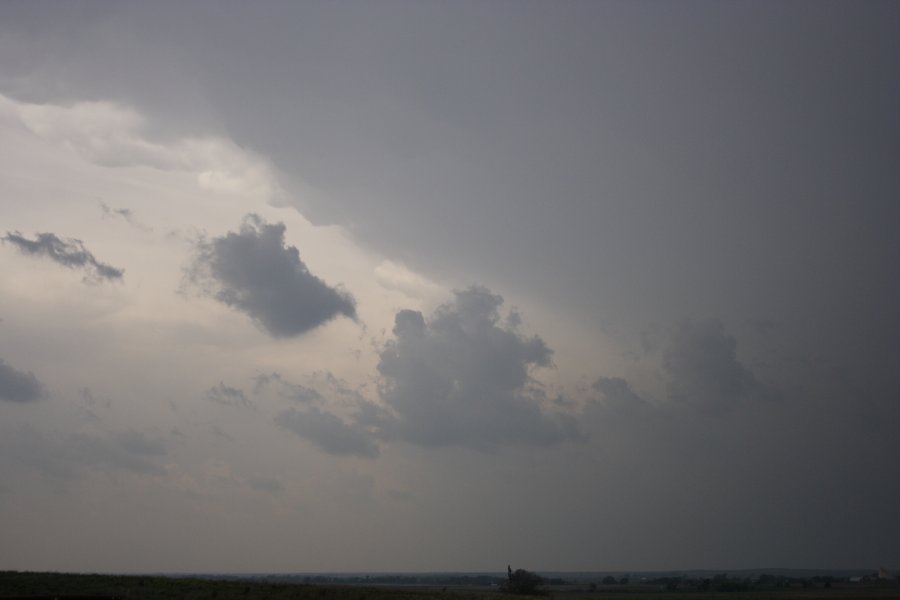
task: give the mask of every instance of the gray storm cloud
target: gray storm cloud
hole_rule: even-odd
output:
[[[0,358],[0,400],[15,402],[26,402],[36,400],[40,398],[42,394],[42,389],[39,382],[33,373],[20,371],[7,364]]]
[[[439,307],[427,322],[419,311],[401,310],[395,316],[394,338],[385,344],[378,361],[380,404],[368,401],[329,374],[325,379],[330,396],[339,397],[356,410],[346,419],[314,406],[303,411],[292,408],[277,414],[275,421],[329,454],[373,457],[379,455],[378,442],[402,441],[429,447],[458,446],[487,452],[509,445],[548,445],[569,440],[581,440],[585,437],[576,429],[574,413],[548,413],[542,408],[543,390],[531,377],[532,369],[551,366],[552,352],[539,336],[527,336],[520,331],[521,317],[514,311],[501,319],[502,298],[486,288],[474,286],[456,293],[453,301]],[[323,400],[324,396],[311,388],[289,384],[276,374],[255,378],[259,389],[276,382],[280,395],[305,402]]]
[[[540,337],[524,335],[519,329],[519,317],[513,312],[504,322],[499,311],[504,299],[481,286],[457,292],[453,301],[439,307],[428,322],[418,311],[404,310],[396,314],[393,340],[388,342],[380,355],[378,370],[383,379],[379,394],[394,416],[382,425],[382,434],[427,446],[462,446],[485,450],[505,445],[546,445],[578,437],[573,421],[564,416],[547,414],[541,407],[542,394],[530,377],[531,369],[550,366],[552,352]]]
[[[672,401],[684,403],[713,413],[727,410],[736,403],[755,394],[759,395],[764,392],[761,384],[752,373],[738,361],[736,353],[737,343],[735,338],[725,332],[723,323],[709,319],[697,322],[685,321],[671,337],[665,353],[663,367],[666,380],[667,397]]]
[[[142,262],[140,286],[107,297],[57,298],[24,271],[0,273],[0,357],[0,395],[12,377],[55,401],[0,401],[0,500],[18,508],[0,512],[0,524],[11,540],[0,556],[7,568],[142,571],[320,569],[494,569],[498,558],[538,569],[659,569],[900,564],[900,478],[896,478],[900,335],[897,143],[900,138],[900,3],[803,0],[788,3],[696,2],[675,9],[639,2],[487,3],[236,3],[189,3],[0,3],[0,142],[4,260],[63,272],[58,259],[5,238],[13,234],[38,247],[37,230],[76,235],[101,258],[132,271]],[[261,210],[270,177],[312,224],[341,227],[375,265],[378,287],[350,262],[343,280],[360,307],[312,259],[306,240],[243,214]],[[185,312],[166,300],[177,252],[160,231],[207,228],[192,273],[214,304],[243,326],[222,336],[220,315]],[[534,330],[505,317],[507,306],[484,290],[430,312],[439,292],[426,282],[482,282],[542,311]],[[93,227],[124,252],[108,256],[95,235],[33,220],[50,213],[58,223],[90,210]],[[348,338],[339,318],[363,309],[371,331],[387,331],[379,347]],[[223,211],[240,210],[224,225],[204,208],[221,196]],[[348,378],[344,391],[309,373],[315,368]],[[246,180],[246,196],[227,190],[231,174]],[[98,280],[93,263],[64,266]],[[238,160],[237,148],[251,148],[259,163]],[[157,237],[133,229],[144,223],[160,228]],[[152,505],[155,518],[134,519]]]
[[[79,269],[86,272],[86,280],[91,282],[102,280],[113,281],[122,280],[124,273],[124,269],[117,268],[96,259],[94,255],[86,248],[81,240],[71,238],[63,239],[52,233],[37,233],[35,239],[31,240],[23,236],[18,232],[7,232],[2,241],[14,244],[23,253],[35,256],[44,256],[61,265],[71,269]]]
[[[601,376],[592,384],[591,389],[601,395],[603,403],[603,408],[608,410],[623,411],[633,411],[644,407],[647,405],[646,401],[637,394],[631,387],[628,381],[622,378]]]
[[[599,410],[606,415],[628,413],[648,415],[651,410],[700,412],[712,416],[720,416],[739,407],[743,403],[776,397],[776,390],[764,384],[737,357],[737,338],[725,330],[724,325],[716,319],[683,320],[662,342],[660,350],[648,349],[647,358],[659,361],[658,375],[663,385],[663,397],[654,402],[652,398],[641,396],[632,386],[632,382],[620,377],[599,376],[592,385],[591,390],[598,395],[599,405],[592,407],[590,411]]]
[[[321,279],[311,273],[300,257],[296,247],[284,245],[284,223],[268,224],[256,215],[248,215],[238,232],[230,232],[223,236],[199,242],[194,262],[189,268],[188,277],[219,301],[246,314],[275,338],[295,336],[315,328],[340,315],[356,318],[355,301],[349,293],[328,285]]]
[[[379,450],[369,431],[357,423],[348,423],[334,414],[312,407],[302,411],[293,408],[280,412],[275,418],[276,423],[310,442],[326,453],[338,455],[348,455],[371,458],[379,455]]]

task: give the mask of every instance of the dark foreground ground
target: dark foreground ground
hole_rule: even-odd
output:
[[[250,600],[254,599],[339,600],[503,600],[521,597],[509,595],[495,588],[462,587],[390,586],[315,585],[294,583],[275,583],[251,580],[219,580],[146,576],[81,575],[75,574],[0,572],[0,598],[79,600],[148,600],[177,598],[181,599]],[[900,599],[900,582],[873,582],[869,583],[841,583],[826,587],[794,587],[730,592],[666,590],[664,586],[636,584],[622,586],[598,587],[595,591],[584,585],[566,585],[550,586],[543,597],[558,600],[823,600]]]

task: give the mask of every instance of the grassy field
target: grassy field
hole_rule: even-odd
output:
[[[145,600],[178,598],[182,599],[249,600],[253,599],[342,600],[499,600],[514,598],[495,589],[406,587],[370,587],[335,585],[312,585],[244,580],[218,580],[148,576],[79,575],[74,574],[0,572],[0,598],[59,598]],[[900,584],[838,584],[830,588],[821,587],[812,589],[793,588],[721,593],[711,592],[672,592],[656,587],[637,584],[590,591],[581,586],[561,586],[550,588],[544,597],[559,600],[825,600],[900,599]]]

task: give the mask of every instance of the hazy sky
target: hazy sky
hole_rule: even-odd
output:
[[[791,567],[900,567],[900,433],[900,4],[893,2],[480,2],[365,2],[3,2],[0,12],[0,569],[99,571],[216,571],[503,570],[507,564],[537,570],[582,570]]]

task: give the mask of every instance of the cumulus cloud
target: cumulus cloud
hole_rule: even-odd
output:
[[[738,361],[736,353],[737,342],[733,336],[726,333],[721,322],[710,319],[701,321],[684,321],[670,339],[664,353],[663,367],[667,396],[670,401],[686,404],[701,410],[716,413],[727,410],[744,398],[764,392],[763,387],[753,374]]]
[[[545,445],[579,437],[571,416],[546,413],[541,404],[542,394],[530,377],[532,369],[551,366],[552,352],[540,337],[524,335],[520,330],[520,318],[514,313],[502,320],[499,310],[504,300],[481,286],[456,292],[453,301],[439,307],[428,321],[418,311],[404,310],[396,314],[393,340],[388,341],[380,355],[378,370],[382,378],[380,394],[391,415],[389,419],[381,417],[380,434],[427,446],[462,446],[486,450],[509,444]]]
[[[268,224],[256,215],[248,215],[238,232],[230,232],[223,236],[199,242],[195,259],[188,272],[188,277],[219,301],[248,315],[273,337],[288,337],[298,335],[321,325],[340,315],[356,319],[355,301],[349,293],[329,286],[321,279],[311,273],[300,257],[296,247],[284,245],[284,223]]]
[[[2,241],[15,245],[22,253],[37,256],[44,256],[63,266],[72,269],[80,269],[86,272],[86,280],[91,282],[102,280],[114,281],[123,279],[124,270],[110,265],[97,260],[91,252],[87,250],[81,240],[71,238],[63,239],[52,233],[37,233],[35,239],[31,240],[23,236],[18,232],[8,232]]]
[[[42,389],[39,382],[33,373],[20,371],[8,365],[0,358],[0,400],[15,402],[26,402],[36,400],[40,398],[42,394]]]
[[[280,412],[275,419],[278,424],[310,442],[326,453],[338,455],[350,455],[370,458],[379,455],[379,450],[370,431],[358,423],[348,423],[335,415],[313,406],[301,412],[293,408]]]
[[[302,409],[292,407],[277,414],[275,418],[276,423],[306,440],[322,451],[334,455],[365,457],[371,458],[379,455],[378,439],[380,427],[385,423],[384,412],[381,407],[365,399],[359,391],[348,386],[344,381],[326,371],[313,374],[311,380],[312,387],[290,382],[276,372],[254,377],[254,394],[261,395],[270,390],[280,398],[305,405]],[[329,406],[341,406],[352,411],[346,419],[329,410]]]

